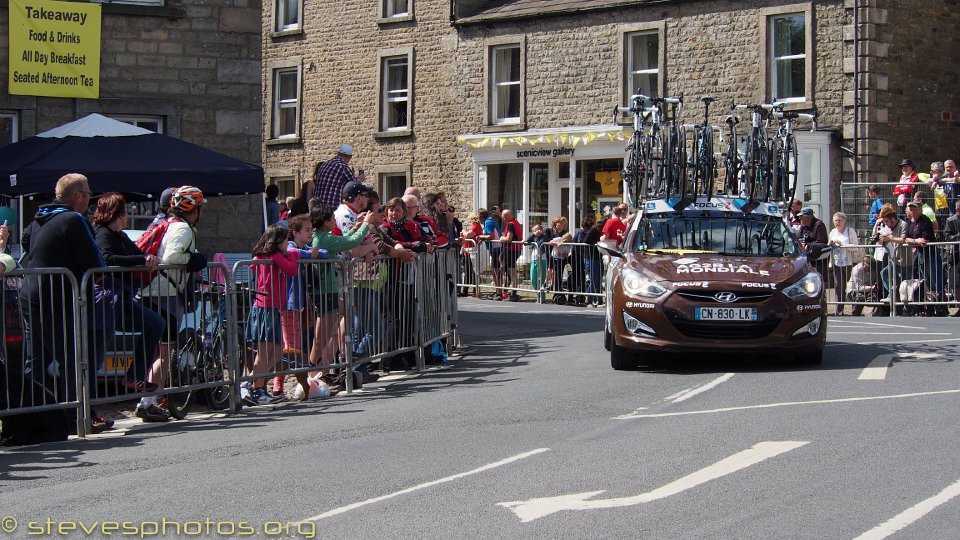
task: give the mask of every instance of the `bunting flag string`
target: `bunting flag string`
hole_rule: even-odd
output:
[[[570,143],[574,148],[578,145],[587,145],[598,140],[606,142],[619,141],[625,141],[628,134],[622,128],[612,130],[591,130],[580,132],[571,132],[525,136],[521,135],[507,136],[477,136],[461,135],[456,137],[456,143],[464,144],[472,148],[503,148],[509,146],[533,146],[547,144],[564,145]]]

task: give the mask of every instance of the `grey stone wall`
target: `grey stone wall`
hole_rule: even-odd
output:
[[[7,73],[0,77],[0,108],[20,111],[23,139],[90,113],[165,116],[167,134],[249,162],[260,163],[262,143],[260,72],[261,68],[260,20],[262,9],[259,0],[207,0],[200,4],[179,0],[168,0],[165,7],[103,5],[100,100],[14,96],[7,93]],[[248,251],[263,229],[259,224],[259,197],[231,197],[235,202],[213,200],[199,229],[201,250],[209,251]],[[8,11],[4,5],[0,10],[0,57],[5,65],[8,57]],[[181,184],[190,183],[189,177],[176,180]]]
[[[581,15],[452,27],[449,22],[449,2],[416,0],[414,22],[391,26],[377,26],[375,5],[306,5],[303,36],[269,38],[269,6],[264,9],[264,61],[297,57],[305,64],[302,143],[265,148],[264,162],[269,167],[295,169],[307,177],[317,160],[327,159],[341,140],[355,143],[354,165],[370,170],[376,165],[411,163],[414,184],[445,189],[459,207],[471,206],[472,169],[469,152],[454,142],[456,134],[482,131],[486,123],[485,58],[487,40],[509,35],[526,40],[526,129],[610,123],[610,110],[620,99],[621,42],[625,24],[662,22],[665,28],[666,91],[694,98],[711,93],[722,103],[764,100],[760,72],[763,29],[760,9],[792,2],[682,2],[615,9]],[[845,72],[842,30],[849,16],[841,0],[815,2],[815,102],[823,127],[840,131],[844,121],[843,92],[852,83]],[[376,50],[403,46],[415,46],[415,91],[413,136],[397,139],[374,138],[376,98]],[[684,121],[698,121],[702,112],[700,103],[689,104]],[[726,106],[715,106],[711,121],[719,123],[726,113]],[[264,125],[269,121],[269,110],[265,106]],[[839,156],[832,167],[839,172]]]
[[[960,47],[960,38],[956,30],[960,24],[960,16],[955,2],[942,0],[915,2],[900,0],[877,1],[878,18],[887,24],[878,24],[874,46],[880,66],[878,76],[886,75],[886,88],[881,84],[874,86],[877,99],[888,111],[887,122],[877,122],[879,131],[887,142],[888,154],[879,159],[876,167],[877,179],[896,180],[900,176],[899,161],[906,157],[912,158],[920,172],[928,172],[930,162],[948,159],[960,159],[957,142],[960,137],[960,109],[957,104],[957,89],[960,85],[960,72],[957,68],[956,54]]]
[[[528,129],[608,123],[613,105],[621,100],[621,39],[625,28],[645,23],[664,26],[666,93],[683,93],[689,101],[683,121],[699,121],[703,110],[695,98],[709,93],[717,98],[711,121],[721,123],[728,102],[764,101],[763,53],[764,13],[779,9],[800,10],[812,5],[813,42],[813,104],[819,112],[819,128],[834,132],[835,149],[830,166],[834,202],[838,201],[839,182],[852,180],[852,158],[838,148],[853,148],[853,0],[672,2],[632,6],[582,14],[456,26],[449,24],[449,2],[416,0],[414,21],[395,25],[377,25],[375,5],[305,5],[305,27],[302,36],[269,38],[269,6],[265,6],[264,60],[298,58],[305,64],[302,142],[265,148],[265,164],[308,177],[317,160],[327,159],[342,140],[356,145],[355,165],[370,170],[379,165],[410,163],[414,184],[445,189],[460,208],[472,206],[470,153],[454,141],[456,134],[478,132],[486,128],[485,47],[492,40],[510,36],[524,41],[526,63],[524,127]],[[860,181],[888,180],[903,154],[921,162],[950,157],[960,112],[953,110],[952,91],[956,78],[951,62],[957,39],[949,33],[960,17],[948,1],[859,0],[863,25],[860,133]],[[413,136],[391,139],[375,138],[377,49],[415,46],[416,65]],[[942,40],[927,39],[930,29],[939,29]],[[265,107],[264,124],[270,119]]]

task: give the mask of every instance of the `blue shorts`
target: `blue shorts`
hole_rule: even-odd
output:
[[[281,314],[280,309],[252,306],[247,322],[247,326],[245,332],[245,337],[247,341],[256,342],[269,342],[282,344],[282,327]]]

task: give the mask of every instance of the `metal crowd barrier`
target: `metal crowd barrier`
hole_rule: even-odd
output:
[[[524,292],[534,294],[538,303],[551,302],[559,304],[601,304],[604,300],[603,286],[606,268],[601,255],[595,245],[579,243],[544,244],[512,242],[514,249],[511,255],[506,243],[484,241],[469,251],[470,264],[475,273],[460,277],[459,287],[476,290],[475,296],[482,297],[484,292],[490,293],[489,299],[508,298],[514,293]],[[513,284],[509,271],[511,264],[516,269],[517,283]],[[515,264],[510,260],[511,256],[516,258]]]
[[[85,435],[81,411],[89,365],[78,352],[83,337],[77,315],[81,311],[76,277],[65,268],[50,269],[26,269],[13,271],[3,276],[2,308],[4,316],[2,355],[0,359],[0,418],[14,414],[33,413],[55,410],[66,410],[69,421],[78,418],[78,434]],[[27,327],[33,330],[27,334]]]
[[[846,252],[846,264],[838,265],[836,257],[832,257],[828,275],[823,276],[825,287],[828,291],[828,304],[835,308],[835,314],[846,314],[845,306],[851,306],[851,315],[861,315],[866,307],[874,308],[874,315],[914,315],[947,316],[951,307],[960,307],[957,288],[960,271],[960,242],[932,242],[917,250],[911,245],[896,245],[892,252],[888,247],[871,244],[851,245],[833,250]]]
[[[894,194],[894,189],[901,183],[897,182],[887,182],[865,183],[854,182],[840,183],[840,209],[848,216],[848,225],[854,228],[861,239],[869,238],[872,227],[870,209],[875,199],[868,194],[869,186],[878,186],[878,194],[883,203],[889,203],[896,209],[900,217],[905,219],[905,204],[919,192],[925,203],[933,210],[941,230],[943,230],[947,217],[954,214],[956,201],[960,198],[960,185],[946,183],[938,189],[931,188],[926,182],[910,183],[911,191],[902,197]],[[818,216],[830,229],[831,215]]]
[[[372,261],[334,259],[300,261],[296,279],[302,286],[303,306],[288,310],[289,291],[259,291],[257,276],[276,269],[272,261],[250,260],[237,262],[231,272],[222,264],[212,263],[181,291],[144,286],[161,274],[185,280],[187,273],[182,267],[162,265],[151,274],[147,268],[108,267],[87,271],[79,283],[67,269],[18,270],[3,276],[5,287],[0,302],[5,321],[0,369],[0,417],[63,408],[76,415],[77,434],[85,437],[94,406],[149,396],[165,396],[172,415],[186,414],[191,402],[202,396],[213,409],[239,410],[240,384],[289,375],[304,377],[321,369],[340,368],[351,374],[368,362],[408,356],[415,358],[412,367],[421,370],[426,366],[423,351],[437,343],[444,355],[455,342],[457,250],[439,250],[433,254],[419,254],[411,264],[380,256]],[[282,297],[281,342],[257,361],[258,349],[275,341],[253,331],[252,307],[265,293]],[[26,279],[39,284],[37,296],[26,301],[22,293]],[[347,392],[354,390],[354,376],[347,376],[344,382]],[[32,358],[43,358],[44,366],[35,366]],[[26,324],[34,331],[24,340]]]

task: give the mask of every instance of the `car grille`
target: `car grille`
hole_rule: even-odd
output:
[[[680,333],[687,337],[699,339],[733,340],[761,339],[768,336],[780,323],[780,319],[769,319],[765,321],[744,323],[730,322],[715,322],[693,321],[671,317],[672,324]]]
[[[713,296],[722,292],[733,292],[733,291],[711,290],[713,291],[699,290],[679,290],[675,294],[690,301],[703,302],[710,302],[721,303]],[[737,291],[733,293],[738,297],[735,301],[729,303],[750,303],[761,302],[773,296],[774,293],[770,291]]]

